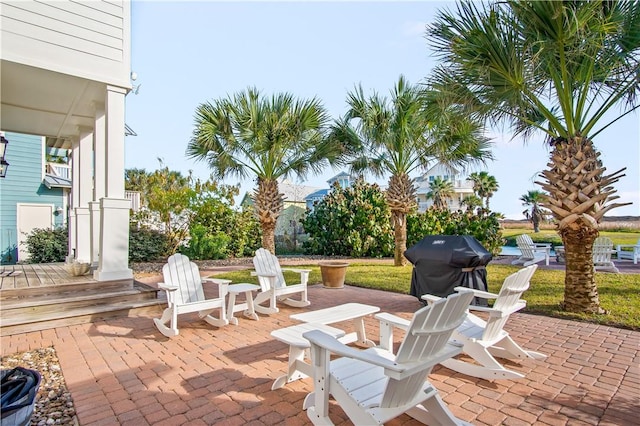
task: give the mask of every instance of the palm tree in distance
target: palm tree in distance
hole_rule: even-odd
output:
[[[441,102],[437,94],[429,90],[423,91],[408,83],[401,75],[391,92],[391,98],[382,97],[375,92],[370,96],[366,96],[361,85],[347,95],[348,112],[332,128],[332,137],[345,143],[345,153],[349,155],[352,171],[356,173],[369,172],[376,176],[390,175],[386,198],[391,211],[394,230],[394,265],[399,266],[408,263],[403,254],[406,249],[406,215],[416,208],[416,189],[410,173],[419,168],[427,167],[430,162],[438,161],[448,165],[464,165],[483,161],[491,157],[488,139],[482,135],[482,126],[467,115],[462,113],[456,105]]]
[[[468,195],[463,198],[461,202],[461,206],[466,206],[466,209],[471,212],[473,212],[478,208],[483,206],[483,203],[481,199],[477,195],[473,194],[472,195]]]
[[[489,212],[489,200],[499,188],[498,182],[494,176],[490,175],[485,171],[480,172],[475,172],[470,174],[469,178],[473,183],[473,189],[477,196],[484,200],[484,208]]]
[[[426,195],[427,199],[433,200],[433,205],[436,210],[447,210],[450,201],[454,193],[454,188],[452,182],[444,179],[438,176],[429,182],[429,190]]]
[[[639,107],[640,83],[640,2],[636,0],[548,1],[505,0],[488,3],[461,2],[455,10],[441,11],[425,35],[443,61],[434,72],[435,84],[491,122],[509,124],[516,135],[529,139],[533,136],[543,134],[551,150],[547,168],[541,174],[543,182],[537,182],[548,195],[542,205],[550,210],[557,223],[566,253],[566,275],[563,307],[570,312],[601,313],[592,257],[593,242],[599,233],[598,224],[609,210],[631,203],[612,203],[618,197],[613,186],[623,175],[624,169],[607,174],[593,142],[600,132]]]
[[[187,156],[206,162],[213,171],[213,177],[221,179],[230,176],[241,178],[251,175],[255,176],[257,188],[253,194],[255,210],[263,231],[262,246],[275,254],[275,230],[276,222],[283,208],[283,196],[278,189],[278,179],[294,174],[303,179],[308,172],[320,173],[327,164],[338,161],[343,151],[342,146],[334,139],[325,138],[325,131],[330,119],[325,107],[316,99],[298,100],[288,93],[276,94],[269,98],[263,95],[254,87],[230,97],[199,105],[195,114],[195,128],[187,149]]]
[[[522,195],[519,199],[524,206],[530,207],[523,211],[523,215],[532,222],[534,228],[534,232],[538,233],[540,229],[539,226],[541,221],[545,220],[547,213],[540,205],[544,201],[545,193],[537,190],[529,190],[526,194]]]

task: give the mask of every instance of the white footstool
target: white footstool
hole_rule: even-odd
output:
[[[320,330],[334,337],[339,338],[345,335],[344,331],[327,325],[308,323],[296,325],[272,331],[271,336],[280,341],[289,345],[288,369],[287,373],[277,378],[272,385],[272,390],[278,389],[287,383],[313,375],[313,369],[311,365],[305,362],[305,355],[309,358],[308,350],[310,347],[310,342],[301,335],[307,331],[316,330]]]
[[[238,320],[234,316],[234,312],[244,311],[244,316],[255,320],[259,320],[254,308],[252,292],[260,289],[260,286],[247,283],[239,283],[237,284],[232,284],[228,286],[229,299],[228,306],[228,312],[227,312],[229,323],[231,324],[238,325]],[[237,295],[244,292],[245,296],[245,302],[237,304],[235,303]]]

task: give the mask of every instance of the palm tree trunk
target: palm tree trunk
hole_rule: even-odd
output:
[[[394,228],[395,247],[394,252],[394,266],[403,266],[407,264],[407,260],[404,256],[404,252],[406,251],[407,236],[406,223],[406,214],[399,211],[392,211],[392,217]]]
[[[566,229],[561,233],[565,247],[566,264],[565,287],[564,300],[563,304],[566,311],[571,312],[602,313],[606,313],[600,306],[598,292],[595,280],[595,271],[593,263],[593,243],[599,231],[588,228],[579,228],[577,229]]]
[[[277,220],[283,208],[283,196],[279,191],[277,180],[269,179],[264,179],[258,178],[258,187],[254,195],[254,202],[257,215],[262,228],[262,246],[273,254],[275,254],[275,231]]]
[[[262,233],[262,246],[270,252],[270,253],[275,254],[275,235],[276,221],[261,221]]]

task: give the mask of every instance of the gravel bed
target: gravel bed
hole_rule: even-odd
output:
[[[0,368],[5,369],[10,369],[18,366],[38,371],[41,375],[41,381],[36,400],[34,412],[31,418],[31,426],[55,425],[78,426],[74,404],[71,395],[68,391],[66,385],[54,347],[48,347],[5,356],[0,359]]]

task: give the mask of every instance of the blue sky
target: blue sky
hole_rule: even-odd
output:
[[[375,90],[387,96],[401,73],[412,83],[420,83],[436,63],[424,37],[424,25],[433,20],[437,10],[455,5],[451,2],[374,2],[354,1],[332,2],[203,2],[132,1],[132,70],[137,73],[138,94],[127,96],[126,122],[139,136],[127,137],[125,166],[131,168],[158,169],[158,157],[171,169],[205,178],[210,174],[206,165],[186,158],[185,151],[192,132],[194,111],[201,103],[224,97],[254,85],[264,93],[290,92],[299,98],[318,97],[334,118],[346,111],[346,93],[360,83],[366,91]],[[511,140],[510,133],[493,130],[487,135],[494,138],[494,161],[487,164],[486,170],[498,180],[500,188],[491,200],[491,208],[511,218],[521,219],[524,208],[518,198],[529,190],[539,189],[533,182],[547,164],[548,154],[541,135],[524,144],[521,140]],[[597,137],[595,141],[609,173],[627,166],[626,176],[616,186],[621,202],[633,202],[633,205],[613,210],[610,215],[640,215],[640,121],[637,113],[625,118]],[[328,168],[321,176],[308,176],[304,184],[326,188],[326,180],[341,171]],[[224,183],[241,185],[241,193],[252,190],[253,182],[228,179]]]

